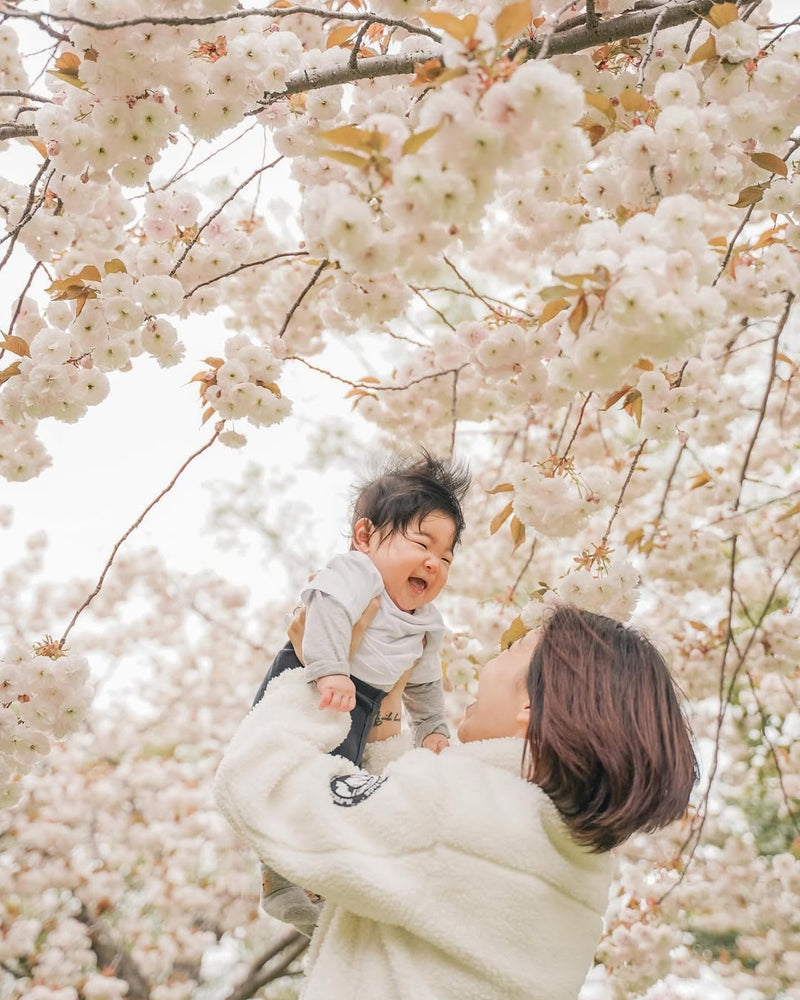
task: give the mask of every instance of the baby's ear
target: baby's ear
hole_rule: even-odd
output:
[[[372,522],[368,518],[364,517],[355,522],[353,529],[352,542],[352,547],[357,550],[364,552],[368,550],[370,538],[374,530]]]

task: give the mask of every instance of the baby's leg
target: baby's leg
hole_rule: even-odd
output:
[[[318,921],[322,903],[320,898],[303,890],[263,863],[261,867],[262,879],[261,906],[265,913],[285,923],[294,925],[298,931],[310,938]]]

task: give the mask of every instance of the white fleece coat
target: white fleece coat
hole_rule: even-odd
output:
[[[453,746],[438,756],[425,749],[409,750],[376,777],[327,752],[343,741],[349,720],[347,714],[317,709],[318,697],[297,670],[279,676],[240,726],[222,760],[216,780],[217,804],[230,823],[268,865],[327,900],[310,952],[310,969],[301,997],[308,1000],[575,1000],[589,968],[601,930],[611,876],[610,855],[592,855],[573,842],[547,795],[519,777],[523,742],[515,737]]]

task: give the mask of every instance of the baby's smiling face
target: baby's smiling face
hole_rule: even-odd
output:
[[[362,519],[355,524],[353,539],[353,547],[368,555],[380,573],[390,598],[403,611],[411,613],[436,599],[447,581],[449,570],[453,557],[453,547],[456,528],[454,521],[444,513],[434,512],[409,525],[405,533],[374,530],[367,519]]]

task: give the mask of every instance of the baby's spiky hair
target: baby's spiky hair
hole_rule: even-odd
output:
[[[357,487],[351,524],[352,529],[361,518],[367,518],[375,529],[405,534],[409,527],[432,513],[442,513],[451,518],[455,525],[453,548],[458,544],[465,525],[462,508],[462,503],[471,484],[471,475],[465,463],[436,458],[423,448],[414,458],[394,457],[385,464],[380,474]]]

